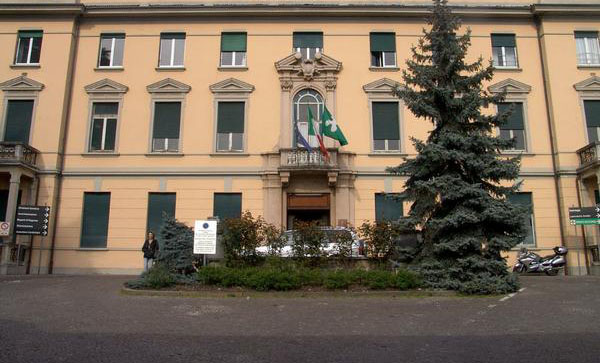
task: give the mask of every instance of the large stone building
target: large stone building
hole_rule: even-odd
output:
[[[403,178],[389,175],[384,170],[415,154],[410,137],[425,139],[431,124],[414,117],[390,91],[399,81],[412,45],[417,42],[432,4],[427,1],[291,1],[99,0],[0,1],[0,88],[0,220],[13,222],[17,204],[50,205],[50,233],[46,238],[22,236],[5,237],[0,264],[1,273],[138,273],[142,267],[140,248],[146,231],[159,227],[162,211],[188,223],[211,216],[230,217],[247,210],[287,229],[298,219],[318,219],[332,225],[359,225],[366,220],[397,217],[410,206],[381,197],[402,190]],[[595,74],[600,70],[600,1],[545,0],[457,0],[450,3],[473,33],[469,57],[492,59],[496,68],[494,80],[485,86],[492,92],[507,91],[507,103],[489,108],[490,113],[514,103],[516,111],[507,125],[495,132],[518,140],[515,150],[506,150],[506,155],[522,154],[522,192],[515,196],[518,202],[532,205],[528,246],[544,254],[560,243],[570,247],[569,273],[585,274],[597,259],[598,227],[577,228],[568,224],[568,207],[592,205],[599,199],[600,77]],[[298,149],[296,128],[316,147],[316,140],[307,134],[307,109],[319,118],[325,106],[331,111],[350,143],[344,147],[327,138],[330,159]]]

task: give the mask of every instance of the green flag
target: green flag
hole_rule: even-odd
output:
[[[310,107],[308,107],[308,135],[315,136],[316,134],[314,126],[314,117],[313,115]]]
[[[331,114],[325,106],[321,119],[322,124],[321,127],[324,136],[327,136],[338,141],[342,146],[347,145],[348,143],[345,137],[337,123],[335,119]]]

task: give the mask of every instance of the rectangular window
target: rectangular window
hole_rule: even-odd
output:
[[[152,144],[152,152],[177,152],[179,148],[180,123],[181,119],[181,102],[154,102],[154,109],[153,135]]]
[[[7,106],[4,135],[4,141],[11,142],[20,142],[25,144],[29,144],[30,135],[33,111],[34,101],[32,100],[8,100]]]
[[[589,143],[597,142],[600,141],[600,100],[584,100],[584,107],[586,122],[588,138]]]
[[[80,243],[80,247],[85,248],[106,248],[107,244],[107,239],[109,220],[110,198],[110,193],[104,192],[84,192],[84,198],[82,227]]]
[[[213,216],[219,217],[220,220],[235,218],[240,218],[242,211],[242,193],[214,193],[214,199]]]
[[[591,31],[582,31],[578,32],[575,32],[575,37],[578,65],[600,65],[600,49],[598,37],[598,32]]]
[[[217,123],[217,130],[216,151],[243,151],[244,124],[245,102],[218,102]]]
[[[220,63],[221,67],[242,67],[246,66],[247,33],[222,33],[221,38],[221,61]]]
[[[165,216],[170,217],[174,217],[176,208],[176,193],[149,193],[148,197],[147,232],[152,231],[155,235],[158,238],[163,222]]]
[[[116,131],[119,106],[117,102],[108,102],[104,103],[94,103],[92,111],[92,121],[90,142],[90,146],[89,150],[93,152],[100,151],[114,151],[115,147]]]
[[[293,32],[293,51],[302,53],[302,59],[313,59],[316,53],[323,53],[323,32]]]
[[[524,124],[523,104],[520,102],[516,102],[512,103],[500,103],[497,105],[499,114],[505,113],[511,110],[512,106],[512,112],[505,124],[500,126],[500,137],[504,139],[515,139],[515,145],[509,150],[526,150],[526,138]]]
[[[515,34],[492,34],[491,37],[492,41],[493,61],[494,67],[517,68],[518,66]]]
[[[125,34],[102,34],[100,38],[100,45],[98,65],[99,68],[122,67],[123,65]]]
[[[161,33],[160,40],[159,67],[183,67],[184,63],[184,55],[185,41],[186,33]]]
[[[403,204],[402,200],[398,199],[398,194],[394,193],[375,193],[375,213],[376,221],[382,221],[386,220],[391,221],[395,221],[403,217]]]
[[[395,33],[370,33],[371,67],[396,67],[396,44]]]
[[[399,121],[398,102],[372,102],[373,135],[373,149],[376,151],[400,151],[400,132]]]
[[[533,212],[532,193],[528,192],[523,192],[519,193],[514,193],[507,196],[508,200],[513,204],[521,206],[527,206],[530,212],[526,214],[524,222],[527,230],[527,235],[523,243],[525,245],[536,245],[535,230],[535,225]]]
[[[35,65],[39,64],[41,51],[43,32],[41,31],[19,31],[18,34],[17,47],[15,60],[15,64],[22,65]]]

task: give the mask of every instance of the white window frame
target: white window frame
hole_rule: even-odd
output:
[[[314,59],[314,55],[313,57],[310,57],[310,50],[313,49],[315,50],[315,57],[317,53],[322,53],[323,49],[324,48],[303,48],[297,47],[299,48],[295,48],[295,52],[300,52],[304,60],[305,59]],[[306,52],[306,55],[303,53]]]
[[[180,154],[182,151],[183,120],[184,114],[185,97],[168,98],[154,97],[151,101],[151,125],[149,139],[150,137],[150,148],[149,152],[152,154]],[[155,112],[156,103],[163,103],[167,102],[180,102],[180,116],[179,123],[180,129],[179,136],[177,140],[177,150],[168,150],[169,142],[170,138],[157,138],[155,139],[153,134],[155,117],[154,118]],[[155,149],[154,146],[155,140],[164,140],[164,149]]]
[[[371,145],[371,149],[372,153],[381,154],[398,154],[404,152],[404,144],[402,139],[404,134],[403,129],[402,114],[401,109],[402,105],[401,101],[390,98],[371,98],[369,101],[370,135]],[[398,106],[398,114],[399,130],[398,149],[389,149],[389,140],[397,140],[395,139],[384,139],[385,149],[375,149],[374,128],[373,107],[373,103],[396,103]]]
[[[527,100],[523,98],[518,97],[510,97],[508,95],[502,103],[522,103],[524,130],[524,149],[508,149],[500,151],[505,154],[525,154],[530,153],[531,148],[530,145],[530,133],[528,123],[527,111],[528,109]],[[501,128],[496,127],[496,136],[500,137]],[[509,129],[511,138],[513,138],[514,133],[513,129]],[[494,106],[496,114],[499,112],[497,103]]]
[[[246,52],[241,52],[235,51],[229,52],[225,52],[221,51],[220,67],[227,68],[241,68],[246,67],[247,61],[247,57]],[[232,64],[224,64],[223,61],[223,54],[226,53],[231,53],[232,55]],[[239,53],[243,53],[244,55],[242,64],[236,64],[235,59],[236,61],[236,55]]]
[[[247,128],[248,120],[248,97],[231,96],[223,95],[218,95],[214,101],[214,108],[215,112],[214,117],[214,146],[213,151],[218,154],[228,154],[226,153],[237,154],[244,153],[247,148],[247,138],[248,132]],[[242,138],[242,149],[238,150],[232,149],[232,145],[233,133],[228,133],[229,143],[229,148],[225,150],[226,149],[218,149],[218,138],[220,134],[218,131],[218,111],[219,103],[223,103],[226,102],[244,102],[244,132]]]
[[[582,37],[578,39],[584,39],[583,43],[584,49],[585,59],[586,63],[580,63],[580,53],[577,48],[577,37],[576,39],[577,64],[580,66],[587,66],[600,65],[600,42],[597,36],[593,38],[587,37]],[[589,41],[595,41],[597,46],[598,52],[596,55],[596,59],[599,61],[595,63],[590,62],[590,57],[588,57],[589,54],[593,54],[589,51],[590,47]]]
[[[34,37],[24,37],[18,36],[17,51],[17,53],[15,59],[15,65],[40,65],[39,61],[35,63],[31,63],[31,57]],[[19,56],[20,44],[23,39],[28,39],[29,41],[29,45],[27,57],[27,62],[23,63],[22,62],[18,62]]]
[[[503,64],[494,64],[495,69],[496,68],[515,69],[519,67],[519,62],[518,58],[517,47],[508,47],[502,46],[500,47],[492,47],[492,51],[494,51],[494,48],[499,48],[501,49]],[[515,65],[507,65],[506,50],[508,48],[514,48],[515,58]]]
[[[114,58],[116,41],[117,37],[113,36],[108,37],[110,36],[101,35],[100,38],[100,47],[98,57],[98,68],[123,68],[123,64],[114,66]],[[102,40],[105,39],[111,39],[111,52],[109,64],[110,65],[106,66],[101,65],[102,47]],[[124,48],[123,51],[124,53]],[[123,61],[124,63],[124,58]]]
[[[119,130],[122,99],[111,99],[108,98],[104,99],[94,99],[90,100],[90,121],[87,153],[116,153]],[[94,104],[98,104],[100,103],[117,103],[117,114],[113,117],[93,117],[95,116],[93,108],[94,108]],[[102,148],[98,150],[92,150],[93,128],[95,119],[102,119],[103,121],[102,141],[101,142]],[[115,144],[113,150],[106,150],[105,148],[107,120],[112,118],[116,119],[115,136]]]
[[[182,64],[180,65],[174,65],[175,48],[176,40],[179,38],[170,38],[161,36],[159,42],[159,68],[183,68],[185,64],[185,42],[186,38],[183,38],[184,42],[183,43],[183,51]],[[171,48],[170,61],[168,65],[164,65],[160,64],[160,56],[162,49],[162,44],[164,39],[170,39],[171,43]]]
[[[372,67],[377,68],[396,68],[397,66],[397,55],[395,51],[394,52],[386,51],[378,51],[376,52],[370,52],[373,53],[380,53],[381,55],[381,65],[371,65]],[[385,55],[391,53],[394,55],[394,63],[392,64],[385,64]]]
[[[316,104],[319,110],[317,115],[313,115],[320,126],[320,118],[325,106],[325,99],[322,92],[316,88],[312,87],[304,87],[295,92],[292,98],[292,131],[293,129],[292,138],[292,147],[297,147],[297,142],[294,128],[294,124],[300,126],[300,123],[306,124],[307,130],[307,134],[303,135],[311,147],[318,148],[319,144],[317,137],[315,136],[308,135],[308,124],[306,121],[296,120],[296,115],[299,115],[299,109],[301,104]],[[301,96],[297,102],[296,98],[299,94],[309,90],[315,92],[320,98],[320,100],[313,95],[307,93]],[[302,99],[306,98],[309,97],[315,100],[315,102],[302,101]],[[293,144],[295,140],[296,144]]]

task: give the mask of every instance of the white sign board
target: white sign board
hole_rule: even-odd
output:
[[[9,236],[10,224],[9,222],[0,222],[0,236]]]
[[[195,220],[194,239],[193,254],[216,254],[217,230],[217,220]]]

